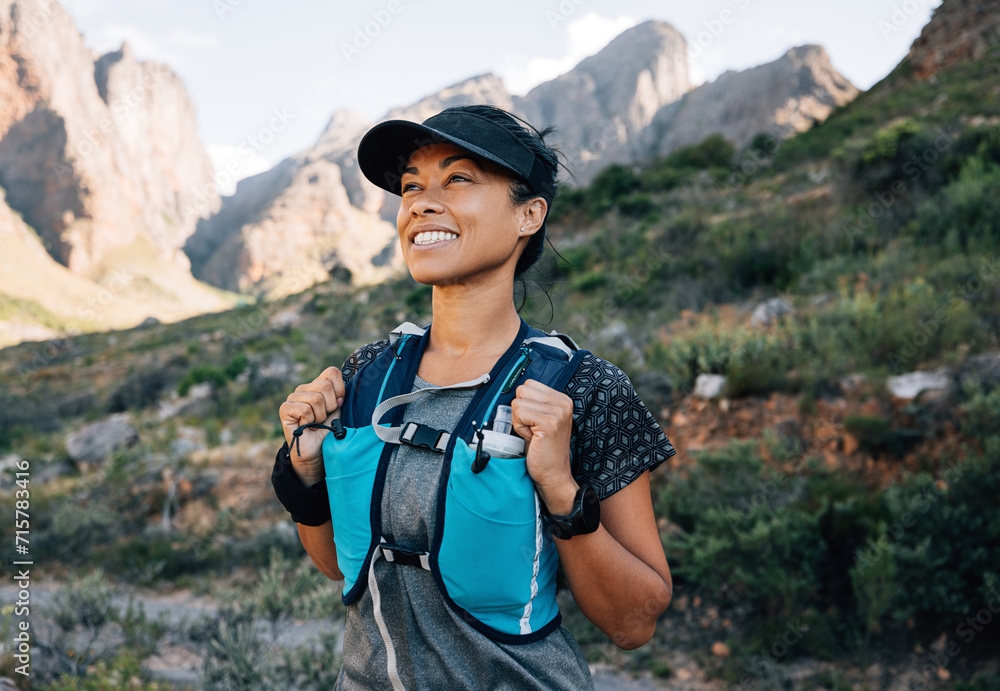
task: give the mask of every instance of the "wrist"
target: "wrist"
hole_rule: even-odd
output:
[[[304,487],[310,488],[319,483],[325,479],[322,469],[316,469],[310,466],[302,467],[293,463],[292,468],[295,475]]]
[[[548,487],[538,487],[539,496],[549,513],[555,515],[568,515],[573,511],[576,495],[580,488],[579,484],[571,477],[554,486]]]

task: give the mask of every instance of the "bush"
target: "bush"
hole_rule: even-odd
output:
[[[946,252],[968,251],[995,254],[1000,248],[1000,165],[974,158],[965,163],[958,178],[932,199],[921,206],[917,217],[912,225],[912,234],[918,242],[940,247]]]
[[[671,153],[667,158],[666,163],[671,166],[678,168],[707,169],[714,168],[724,168],[728,169],[735,155],[735,146],[720,134],[712,134],[697,144],[679,149]]]
[[[996,567],[1000,562],[1000,515],[996,510],[996,501],[1000,494],[1000,458],[993,454],[953,465],[938,482],[928,472],[909,476],[901,483],[886,489],[885,501],[891,518],[886,548],[897,569],[897,586],[893,604],[896,618],[903,619],[916,615],[929,616],[932,628],[979,610],[991,598],[997,598],[1000,585]]]

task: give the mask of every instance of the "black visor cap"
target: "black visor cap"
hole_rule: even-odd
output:
[[[359,165],[366,178],[380,188],[398,196],[401,196],[401,178],[411,154],[419,148],[436,143],[449,143],[496,164],[527,181],[532,191],[552,202],[552,183],[543,166],[529,149],[503,127],[479,115],[466,112],[444,112],[427,119],[421,124],[403,120],[390,120],[374,126],[361,140],[358,151]]]

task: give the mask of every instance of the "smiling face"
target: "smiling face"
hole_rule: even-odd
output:
[[[466,284],[509,277],[512,281],[517,260],[530,235],[537,231],[544,217],[545,203],[540,197],[517,207],[510,198],[511,177],[499,166],[473,157],[463,149],[450,144],[433,144],[417,150],[411,155],[401,180],[402,197],[397,217],[397,226],[403,255],[412,276],[417,282],[432,285]]]

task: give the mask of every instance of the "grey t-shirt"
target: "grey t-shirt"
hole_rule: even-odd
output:
[[[468,624],[446,604],[430,572],[415,566],[394,565],[381,559],[374,564],[382,615],[395,652],[399,677],[406,689],[535,689],[542,691],[593,689],[593,685],[585,658],[573,637],[563,626],[537,642],[515,645],[495,642]],[[382,503],[383,533],[388,541],[419,551],[427,551],[435,528],[436,491],[442,457],[431,451],[403,445],[398,447],[388,469]],[[343,665],[336,688],[345,690],[366,689],[391,689],[387,668],[387,649],[374,616],[372,590],[367,587],[359,601],[348,609],[344,638]],[[476,390],[472,389],[433,391],[408,404],[406,419],[441,429],[454,429]],[[426,388],[430,385],[417,377],[413,390]]]

